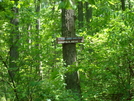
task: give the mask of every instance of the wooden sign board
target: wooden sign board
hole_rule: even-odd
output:
[[[57,38],[57,43],[60,44],[75,43],[80,43],[84,42],[84,38],[82,37],[59,37],[61,38]]]

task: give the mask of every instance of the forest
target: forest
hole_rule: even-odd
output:
[[[0,101],[134,101],[134,0],[0,0]],[[66,41],[71,40],[73,41]]]

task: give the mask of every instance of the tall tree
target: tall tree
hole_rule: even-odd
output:
[[[17,62],[19,57],[18,46],[19,35],[19,31],[18,24],[19,26],[18,14],[18,10],[17,6],[18,0],[14,0],[15,4],[15,7],[11,7],[13,8],[11,9],[13,14],[13,16],[10,21],[11,22],[11,26],[10,39],[10,47],[9,56],[10,54],[9,61],[9,67],[8,71],[12,85],[13,85],[14,92],[16,97],[16,100],[20,100],[19,99],[17,91],[16,84],[15,82],[18,82],[17,75],[16,77],[18,70],[19,72],[19,68]]]
[[[36,72],[40,77],[41,74],[40,72],[41,70],[40,71],[41,67],[40,64],[41,66],[40,55],[40,46],[39,42],[40,38],[40,33],[39,35],[40,31],[40,17],[39,19],[40,14],[41,4],[40,5],[41,1],[42,0],[35,0],[35,7],[36,5],[35,9],[36,7],[36,12],[38,16],[38,18],[36,20],[36,48],[37,46],[36,50],[37,48],[36,53],[37,53],[36,57],[37,61],[36,60],[37,64],[36,68]]]
[[[82,28],[84,23],[84,18],[83,14],[84,16],[83,9],[83,2],[81,1],[79,2],[78,3],[78,16],[79,26],[78,24],[79,28]]]
[[[63,60],[64,60],[66,65],[65,65],[66,67],[70,66],[71,67],[70,70],[72,67],[72,71],[68,71],[65,75],[65,83],[67,84],[66,87],[66,88],[70,90],[75,94],[79,97],[78,98],[77,101],[81,99],[80,96],[80,86],[79,79],[76,67],[76,44],[74,43],[71,43],[67,44],[63,44]],[[75,21],[74,16],[75,18],[75,13],[73,9],[62,9],[62,37],[76,37],[75,32]],[[66,2],[65,0],[63,1]]]

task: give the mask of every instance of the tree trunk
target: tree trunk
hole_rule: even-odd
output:
[[[124,12],[125,10],[125,0],[121,0],[121,7]]]
[[[35,0],[36,6],[35,4],[36,8],[35,6],[36,9],[36,12],[38,16],[38,18],[36,20],[36,46],[35,46],[37,50],[36,51],[36,59],[39,59],[35,62],[37,62],[36,71],[37,74],[40,78],[41,74],[41,69],[40,71],[41,67],[40,54],[40,44],[39,43],[40,37],[39,32],[40,34],[40,17],[39,19],[40,14],[39,16],[41,5],[40,4],[40,0]]]
[[[18,24],[19,22],[17,17],[18,15],[18,8],[14,8],[16,7],[12,8],[12,10],[14,14],[14,16],[11,20],[12,27],[11,27],[10,42],[10,51],[9,52],[10,56],[9,67],[11,68],[10,72],[12,77],[15,77],[15,74],[18,69],[17,63],[16,62],[18,58],[19,54],[18,49],[18,41],[19,37],[18,28]]]
[[[78,100],[82,99],[80,97],[80,87],[78,75],[76,68],[76,44],[63,44],[63,59],[66,65],[64,66],[68,67],[66,66],[71,66],[71,69],[75,69],[71,71],[68,71],[65,75],[65,82],[67,85],[66,84],[66,89],[67,89],[71,90],[73,94],[78,95],[76,96],[80,99]],[[63,9],[62,10],[62,36],[65,37],[73,37],[77,36],[75,34],[75,29],[74,10],[70,9],[69,10]]]
[[[83,16],[84,18],[83,13],[83,2],[81,1],[82,2],[78,2],[78,25],[80,29],[83,27],[84,23]]]
[[[17,64],[18,59],[19,55],[18,48],[19,32],[18,27],[19,21],[17,17],[18,17],[18,8],[14,7],[11,9],[13,14],[14,14],[14,16],[10,21],[12,26],[11,26],[10,41],[10,47],[9,56],[10,54],[9,61],[9,67],[8,71],[10,78],[10,80],[13,86],[14,91],[16,98],[17,101],[19,100],[19,97],[18,96],[16,84],[18,81],[19,80],[17,75],[19,70],[19,66]],[[18,0],[15,0],[15,5],[17,5]]]

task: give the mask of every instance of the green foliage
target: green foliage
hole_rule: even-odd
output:
[[[76,28],[76,32],[78,36],[84,36],[84,43],[77,43],[77,61],[80,78],[82,97],[83,101],[124,101],[128,100],[133,101],[134,99],[134,80],[133,76],[134,68],[134,35],[133,37],[134,29],[134,14],[132,5],[134,5],[134,2],[130,0],[131,6],[131,10],[129,7],[129,3],[127,0],[126,6],[126,10],[122,11],[120,7],[121,6],[120,1],[116,0],[76,0],[76,5],[72,3],[72,0],[62,2],[54,0],[53,2],[47,1],[41,1],[41,7],[42,7],[40,12],[35,12],[35,5],[34,0],[20,0],[16,6],[13,1],[5,0],[0,4],[0,8],[2,8],[0,12],[0,68],[0,100],[5,101],[15,101],[17,92],[20,101],[62,101],[79,101],[76,95],[71,92],[71,90],[66,90],[65,88],[66,84],[64,82],[64,74],[68,71],[73,71],[72,66],[66,68],[63,66],[64,62],[62,58],[62,45],[56,43],[55,39],[61,36],[61,12],[59,8],[63,8],[70,9],[74,8],[76,10],[77,1],[89,2],[89,7],[92,7],[93,11],[92,17],[89,22],[83,21],[84,27],[80,29]],[[12,45],[10,42],[10,35],[12,34],[13,26],[10,22],[11,18],[15,18],[15,14],[11,10],[12,7],[16,7],[19,8],[19,15],[17,16],[19,20],[19,24],[17,25],[19,34],[19,38],[16,43],[18,47],[19,55],[18,60],[12,61],[16,63],[20,70],[16,72],[16,77],[12,81],[8,71],[14,69],[9,67],[9,60],[10,56],[9,52]],[[40,18],[41,25],[39,30],[36,29],[37,24],[36,20]],[[40,68],[40,74],[37,70],[39,65]],[[83,8],[84,15],[87,9]],[[87,28],[86,24],[89,24],[89,28]],[[76,24],[79,22],[76,20]]]
[[[65,0],[63,1],[59,4],[59,8],[61,9],[65,8],[63,9],[75,9],[76,8],[75,1],[73,0]]]
[[[79,54],[82,54],[79,56],[80,64],[80,71],[82,75],[81,78],[86,78],[86,80],[83,80],[82,85],[85,87],[83,88],[84,96],[85,100],[90,100],[105,101],[103,100],[110,101],[124,101],[131,98],[131,93],[132,95],[134,91],[133,84],[133,75],[132,71],[133,65],[133,54],[134,56],[133,49],[133,32],[131,24],[127,25],[125,22],[127,18],[128,17],[123,15],[126,15],[128,11],[124,12],[118,11],[114,12],[110,12],[110,15],[108,15],[110,18],[105,19],[105,14],[108,13],[103,10],[103,14],[104,16],[102,19],[101,16],[97,17],[98,15],[97,16],[92,18],[91,25],[92,31],[90,32],[95,34],[91,35],[87,35],[86,32],[81,33],[81,35],[85,37],[84,49],[82,50],[83,52],[80,51]],[[82,61],[80,61],[84,59],[86,60]],[[129,21],[132,19],[128,20]]]

